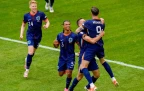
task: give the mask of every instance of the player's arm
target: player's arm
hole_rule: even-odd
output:
[[[20,38],[22,41],[23,37],[23,36],[25,28],[26,23],[22,22],[20,33]]]
[[[105,33],[106,32],[102,31],[101,32],[97,37],[93,38],[92,38],[85,34],[83,35],[83,39],[88,42],[92,44],[94,44],[95,43],[103,37]]]
[[[83,30],[84,30],[83,26],[81,26],[76,29],[76,34],[82,31]]]
[[[100,19],[103,25],[105,23],[103,18],[100,18]]]
[[[53,46],[56,48],[60,47],[59,46],[59,44],[58,40],[55,39],[53,42]]]
[[[47,29],[49,27],[50,23],[47,17],[44,21],[45,23],[45,25],[43,25],[44,29]]]

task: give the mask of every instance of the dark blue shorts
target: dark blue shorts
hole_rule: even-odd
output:
[[[104,56],[104,48],[100,46],[95,46],[97,47],[93,48],[88,47],[85,51],[84,56],[84,60],[90,61],[96,56],[99,58],[103,58]]]
[[[58,71],[72,70],[74,69],[75,61],[76,60],[69,60],[59,59],[58,66]]]
[[[27,42],[28,46],[34,46],[34,48],[37,48],[38,47],[41,40],[42,39],[28,39]]]
[[[89,71],[93,71],[98,69],[99,68],[96,62],[96,59],[94,58],[93,57],[89,64],[88,69]],[[78,66],[80,66],[82,59],[82,53],[81,55],[80,53],[79,58]]]

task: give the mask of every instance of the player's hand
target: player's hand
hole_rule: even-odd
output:
[[[104,36],[105,33],[102,28],[102,32],[101,30],[100,35]]]
[[[20,40],[23,40],[23,35],[20,35]]]
[[[59,44],[60,43],[56,40],[53,41],[53,46],[56,48],[58,48]]]
[[[102,23],[103,24],[104,24],[104,20],[105,19],[101,18],[100,19]]]
[[[54,44],[58,45],[60,43],[56,40],[54,40],[53,43]]]
[[[47,29],[49,27],[47,25],[43,25],[44,29]]]

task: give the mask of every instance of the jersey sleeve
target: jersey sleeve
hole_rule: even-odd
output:
[[[88,29],[89,24],[90,25],[88,21],[84,22],[83,25],[84,29]]]
[[[48,19],[47,18],[47,17],[42,11],[42,20]]]
[[[58,33],[56,40],[60,43],[60,35]]]
[[[78,35],[76,33],[75,38],[75,42],[79,42],[78,39]]]
[[[28,22],[27,17],[28,16],[24,15],[23,22],[26,23]]]

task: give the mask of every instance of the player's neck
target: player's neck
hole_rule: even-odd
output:
[[[64,35],[67,36],[71,33],[71,30],[64,30]]]
[[[97,16],[92,16],[92,19],[99,19],[99,17]]]
[[[30,13],[33,17],[37,12],[38,11],[33,12],[35,11],[30,11]]]

